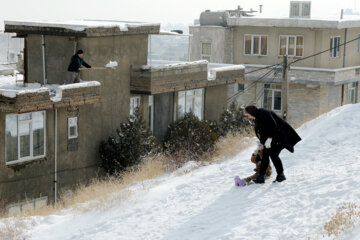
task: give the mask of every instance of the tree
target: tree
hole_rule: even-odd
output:
[[[134,115],[130,116],[128,120],[120,125],[120,128],[116,130],[116,134],[109,137],[107,141],[102,141],[100,145],[99,151],[102,162],[102,166],[107,172],[111,174],[122,171],[129,167],[139,164],[142,159],[147,156],[158,153],[160,150],[160,146],[158,145],[154,136],[152,136],[151,130],[147,127],[139,110],[139,108],[136,108]]]

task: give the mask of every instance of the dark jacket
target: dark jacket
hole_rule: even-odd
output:
[[[280,145],[280,146],[285,148],[291,152],[294,152],[294,147],[301,139],[300,137],[292,127],[275,113],[264,109],[256,109],[255,118],[255,132],[260,141],[263,145],[268,138],[272,138],[272,146],[276,145]]]
[[[88,64],[81,58],[76,54],[72,56],[71,59],[70,63],[68,67],[68,71],[73,72],[79,72],[79,67],[80,69],[81,65],[85,66],[86,68],[90,68],[92,67]]]

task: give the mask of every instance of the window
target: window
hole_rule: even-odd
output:
[[[240,91],[244,91],[245,89],[245,84],[243,83],[239,83],[238,86],[238,93]]]
[[[311,2],[307,1],[306,2],[298,1],[291,1],[290,6],[290,18],[294,17],[309,18],[310,16],[310,14]]]
[[[330,39],[330,56],[333,57],[339,57],[340,53],[340,36],[332,36]]]
[[[245,41],[244,39],[245,44],[244,51],[245,55],[252,55],[263,56],[267,55],[267,36],[265,35],[252,35],[246,34],[244,37]]]
[[[201,59],[206,60],[209,62],[210,62],[211,58],[211,43],[202,43],[202,48],[201,46],[202,51],[201,55]]]
[[[264,84],[264,98],[263,105],[265,109],[276,111],[281,111],[281,89],[282,89],[281,85],[277,84]]]
[[[191,112],[200,119],[203,119],[203,89],[195,89],[197,90],[182,91],[178,92],[178,98],[177,115],[178,119],[184,116],[185,113]]]
[[[359,33],[357,37],[358,37],[357,46],[357,50],[359,54],[360,52],[360,35]]]
[[[139,107],[140,107],[140,97],[131,97],[130,100],[130,115],[134,115],[135,111],[136,108]]]
[[[16,114],[12,114],[6,115],[6,163],[9,164],[14,163],[40,158],[45,156],[45,112],[32,112],[34,113]]]
[[[279,55],[282,56],[286,55],[288,56],[297,57],[301,57],[303,56],[304,42],[304,37],[302,36],[288,35],[280,35],[279,42]]]
[[[153,130],[153,118],[154,120],[153,114],[154,116],[153,105],[154,99],[153,95],[150,95],[148,99],[149,101],[148,108],[148,112],[149,116],[148,114],[149,122],[149,127],[151,130],[152,132]]]
[[[78,137],[78,118],[76,117],[70,117],[72,118],[68,118],[68,137],[69,139],[73,139]]]
[[[348,102],[351,103],[356,103],[356,83],[349,83],[348,86]]]

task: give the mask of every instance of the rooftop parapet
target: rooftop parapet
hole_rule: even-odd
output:
[[[33,34],[65,36],[86,37],[95,37],[118,36],[124,35],[147,34],[159,34],[160,30],[160,24],[156,23],[127,22],[123,21],[88,20],[79,20],[77,21],[5,21],[5,32],[14,32],[21,35]]]
[[[86,104],[92,104],[100,102],[100,83],[96,81],[85,81],[80,83],[65,85],[48,85],[42,86],[37,83],[30,84],[26,87],[16,85],[16,81],[14,77],[0,77],[0,112],[17,113],[21,113],[53,109],[56,108],[63,108],[73,106],[78,106]]]
[[[155,66],[144,65],[140,66],[133,65],[131,71],[131,75],[130,88],[132,93],[145,94],[151,95],[168,92],[181,91],[227,84],[242,82],[244,78],[244,67],[241,65],[236,65],[224,67],[212,68],[208,74],[208,63],[205,59],[200,61],[188,62],[183,62],[172,64],[167,64]]]

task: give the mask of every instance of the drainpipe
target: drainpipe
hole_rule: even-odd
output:
[[[25,37],[24,40],[24,61],[23,66],[24,82],[24,86],[28,86],[28,44],[27,37]]]
[[[43,84],[45,85],[47,84],[46,75],[46,69],[45,54],[45,37],[46,36],[42,35],[42,55],[43,71]]]
[[[57,109],[54,109],[54,153],[54,163],[55,167],[54,172],[54,202],[56,206],[57,200],[57,124]]]
[[[77,44],[77,39],[75,39],[74,44],[74,56],[76,54],[77,50],[77,46],[78,42]]]
[[[347,67],[346,66],[346,44],[344,44],[343,62],[343,68]],[[344,84],[342,84],[341,91],[341,107],[344,103]],[[347,28],[345,28],[344,39],[344,43],[346,43],[347,39]]]

